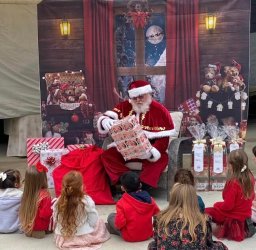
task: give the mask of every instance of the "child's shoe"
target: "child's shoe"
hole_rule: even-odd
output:
[[[248,237],[248,238],[253,236],[256,232],[256,229],[252,220],[250,219],[252,218],[247,218],[245,221],[245,225],[246,237]]]

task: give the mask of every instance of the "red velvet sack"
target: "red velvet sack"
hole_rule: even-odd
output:
[[[102,154],[103,150],[96,146],[91,146],[83,149],[79,149],[72,151],[66,155],[62,156],[61,163],[59,167],[55,168],[52,174],[54,182],[56,196],[60,196],[62,184],[62,179],[66,173],[72,170],[80,171],[83,177],[85,192],[94,200],[95,204],[116,204],[111,194],[110,187],[107,175],[103,166],[100,159],[100,155]]]

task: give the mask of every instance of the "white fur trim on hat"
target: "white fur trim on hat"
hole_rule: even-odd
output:
[[[152,147],[152,149],[150,151],[152,155],[148,160],[152,162],[155,162],[159,160],[161,156],[161,153],[154,147]]]
[[[153,91],[150,85],[149,84],[142,87],[134,88],[130,90],[128,90],[129,96],[131,98],[132,98],[145,94],[150,93],[154,92]]]

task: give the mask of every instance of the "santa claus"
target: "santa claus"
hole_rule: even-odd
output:
[[[175,134],[174,126],[169,111],[161,104],[152,99],[152,89],[150,84],[147,81],[139,80],[131,83],[128,88],[129,100],[119,103],[113,110],[106,111],[98,120],[97,126],[100,133],[105,134],[108,132],[116,120],[123,118],[130,115],[135,115],[141,126],[145,132],[152,145],[153,146],[147,159],[135,159],[131,161],[143,163],[140,174],[140,178],[144,188],[156,187],[160,176],[168,164],[168,156],[166,152],[169,142],[169,137]],[[105,151],[101,156],[102,162],[110,179],[112,184],[116,184],[122,174],[131,170],[127,167],[127,163],[114,146]]]

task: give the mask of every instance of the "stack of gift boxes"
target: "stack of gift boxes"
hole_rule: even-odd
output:
[[[67,148],[64,148],[64,138],[62,137],[58,138],[52,137],[48,138],[27,138],[27,161],[29,167],[35,165],[40,161],[48,170],[47,174],[48,188],[54,188],[54,184],[52,176],[53,170],[58,167],[61,163],[61,157],[71,151],[78,149],[82,149],[91,146],[86,144],[80,144],[68,145]]]
[[[228,154],[232,151],[236,149],[243,148],[244,140],[241,138],[239,138],[239,129],[235,126],[223,126],[209,125],[199,124],[192,126],[188,127],[189,131],[195,139],[193,143],[192,168],[193,175],[194,173],[196,189],[199,191],[219,191],[223,190],[226,182],[228,171],[228,166],[227,162]],[[211,139],[205,140],[205,136],[207,132]]]

